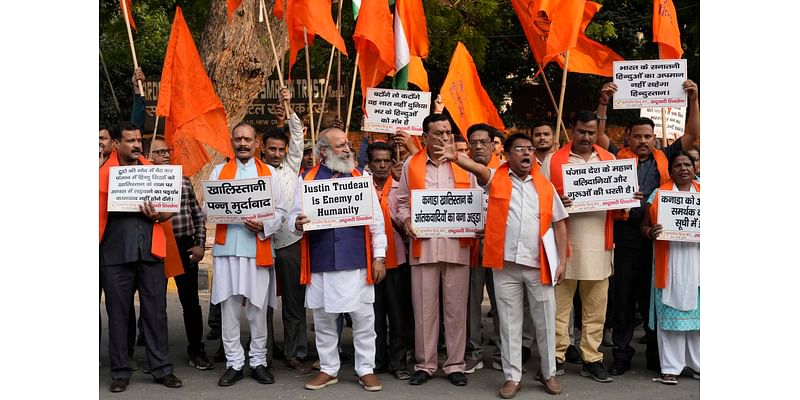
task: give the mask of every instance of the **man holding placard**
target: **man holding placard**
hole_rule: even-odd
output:
[[[642,318],[646,337],[646,364],[649,369],[659,370],[659,358],[655,331],[649,328],[649,312],[652,252],[652,241],[638,233],[644,214],[644,207],[638,206],[630,209],[627,220],[616,221],[614,228],[614,274],[610,281],[609,304],[609,316],[612,329],[613,350],[614,362],[609,371],[613,375],[621,375],[630,368],[632,358],[635,352],[630,344],[635,328],[635,315],[637,307]],[[683,84],[688,103],[688,112],[684,134],[669,146],[656,150],[655,123],[648,118],[635,119],[629,126],[625,138],[628,145],[617,153],[618,159],[635,159],[639,189],[648,198],[656,188],[669,180],[668,158],[681,150],[688,151],[694,149],[700,138],[699,101],[698,87],[692,80],[686,80]],[[610,82],[604,85],[601,91],[597,112],[602,122],[598,129],[598,144],[602,147],[607,147],[610,141],[604,130],[607,105],[617,91],[617,84]]]
[[[168,241],[172,236],[171,225],[166,223],[175,213],[158,212],[149,200],[139,206],[139,212],[108,212],[111,167],[139,166],[152,164],[142,156],[142,142],[141,133],[136,125],[131,123],[123,123],[113,131],[111,136],[116,149],[110,153],[108,159],[99,170],[100,205],[99,234],[100,239],[99,254],[102,284],[106,295],[106,305],[109,322],[109,355],[111,362],[111,392],[122,392],[126,390],[132,372],[128,366],[128,331],[129,317],[135,289],[139,291],[140,309],[150,372],[157,382],[172,388],[182,387],[182,382],[173,373],[173,368],[168,359],[168,341],[166,303],[167,274],[171,276],[181,273],[165,271],[164,263],[169,245],[175,246],[174,240]]]
[[[466,386],[464,353],[466,344],[467,297],[469,289],[470,246],[474,239],[445,237],[419,238],[412,224],[411,200],[412,190],[470,188],[478,187],[474,176],[448,160],[440,160],[434,153],[433,145],[453,144],[451,124],[444,114],[430,114],[423,122],[423,141],[426,147],[405,161],[398,191],[399,217],[403,222],[406,233],[411,239],[411,252],[412,299],[415,321],[415,343],[416,371],[410,382],[413,386],[426,383],[437,369],[437,346],[439,331],[439,288],[441,283],[444,306],[445,341],[447,346],[447,356],[443,368],[451,383],[457,386]]]
[[[536,333],[536,341],[540,357],[541,369],[537,379],[544,385],[547,392],[554,395],[561,394],[561,386],[556,377],[556,340],[555,315],[556,303],[554,286],[563,280],[565,275],[567,231],[565,220],[568,216],[553,186],[534,165],[535,151],[532,140],[526,135],[518,133],[510,136],[503,144],[507,162],[496,169],[490,169],[454,153],[451,146],[437,146],[437,153],[443,159],[449,159],[477,176],[478,182],[484,185],[489,197],[487,219],[496,223],[487,225],[483,242],[483,264],[492,270],[500,324],[502,363],[506,381],[500,390],[500,396],[507,399],[514,397],[521,387],[522,367],[522,345],[523,297],[528,299]]]
[[[260,384],[271,384],[275,380],[267,366],[267,326],[266,307],[276,307],[276,286],[271,241],[271,237],[280,227],[286,216],[280,190],[274,190],[270,199],[274,207],[274,214],[266,219],[248,218],[241,223],[217,224],[214,248],[214,274],[211,303],[221,304],[222,324],[222,340],[225,351],[227,369],[217,382],[221,386],[230,386],[242,379],[245,356],[240,339],[240,321],[242,302],[246,300],[245,308],[251,335],[249,358],[251,374]],[[256,157],[256,133],[253,127],[242,122],[233,129],[232,142],[236,157],[223,164],[217,165],[211,173],[210,181],[228,181],[221,184],[239,190],[236,180],[264,177],[269,180],[275,173],[272,166],[266,164]],[[206,194],[206,207],[212,207]]]
[[[294,204],[288,223],[297,235],[303,235],[301,246],[302,262],[300,281],[306,285],[306,306],[313,311],[317,348],[320,359],[320,372],[305,385],[305,389],[316,390],[336,383],[340,365],[338,348],[339,338],[336,321],[341,313],[349,313],[353,322],[353,339],[355,350],[355,371],[359,377],[359,382],[367,391],[379,391],[383,386],[373,370],[375,366],[375,319],[373,304],[375,296],[373,284],[381,282],[386,274],[384,265],[387,241],[384,229],[384,221],[380,203],[372,187],[370,178],[360,179],[361,174],[356,168],[346,133],[338,128],[328,128],[320,133],[315,148],[322,162],[301,175],[294,197]],[[320,215],[325,216],[337,215],[328,219],[331,228],[322,229],[311,222]],[[369,218],[359,215],[367,205],[372,209]],[[368,197],[363,200],[365,181]]]

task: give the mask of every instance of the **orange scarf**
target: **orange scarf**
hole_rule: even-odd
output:
[[[272,253],[271,240],[268,238],[263,241],[259,240],[256,234],[256,265],[259,267],[272,267],[274,263]],[[235,179],[238,167],[235,158],[227,162],[220,172],[218,180],[226,180]],[[215,244],[224,245],[226,241],[227,231],[227,224],[216,224]],[[254,157],[258,176],[271,176],[271,173],[267,165],[257,158]]]
[[[492,152],[490,158],[488,162],[487,167],[492,169],[496,169],[500,167],[501,163],[497,155]]]
[[[489,191],[489,203],[486,221],[496,221],[496,223],[486,224],[483,248],[484,253],[483,264],[487,267],[498,269],[503,269],[506,226],[508,216],[512,186],[508,164],[506,163],[496,170]],[[549,263],[545,253],[544,245],[542,239],[552,223],[552,212],[554,191],[553,187],[539,171],[538,166],[531,170],[532,184],[538,196],[539,208],[539,253],[542,284],[551,284],[552,282]]]
[[[425,178],[426,174],[427,152],[427,147],[423,147],[420,151],[412,156],[409,162],[408,173],[408,181],[409,191],[414,190],[425,189],[426,185]],[[471,185],[469,173],[453,162],[449,162],[454,178],[455,188],[470,188]],[[426,239],[411,239],[412,243],[412,253],[413,257],[417,258],[421,257],[421,241]],[[461,247],[468,247],[474,243],[474,239],[468,238],[461,238],[460,243]]]
[[[550,165],[550,179],[559,194],[563,196],[564,191],[563,184],[562,165],[568,164],[569,156],[573,142],[569,142],[565,146],[561,148],[552,155]],[[614,243],[614,236],[613,232],[614,224],[614,219],[621,219],[618,215],[622,214],[617,210],[609,210],[605,222],[605,250],[612,250]],[[615,159],[611,153],[595,144],[593,147],[594,151],[597,152],[601,161],[610,161]]]
[[[663,185],[667,182],[671,181],[668,166],[668,159],[661,149],[654,149],[652,153],[655,160],[660,179],[658,184]],[[639,157],[635,154],[627,147],[625,147],[617,153],[617,159],[635,159],[638,167]]]
[[[179,252],[170,221],[165,221],[153,225],[151,241],[151,254],[157,258],[164,260],[164,270],[167,278],[176,276],[184,273],[184,270]],[[108,218],[108,198],[109,176],[110,167],[119,166],[119,160],[117,151],[113,149],[108,159],[99,170],[99,240],[102,241]],[[140,165],[153,165],[141,155],[138,161]]]
[[[668,270],[669,246],[669,241],[663,240],[654,240],[654,254],[655,270],[654,283],[656,288],[666,289],[666,282]],[[660,186],[649,211],[651,221],[652,225],[657,223],[658,209],[659,199],[661,191],[669,191],[673,190],[673,181],[669,180]],[[692,184],[697,192],[700,193],[700,184],[693,179]]]
[[[398,261],[396,251],[396,247],[394,235],[394,231],[389,208],[389,203],[388,199],[391,188],[394,181],[390,174],[381,191],[380,204],[384,219],[384,223],[387,240],[387,245],[385,263],[387,269],[393,269],[398,267]]]
[[[307,234],[303,234],[301,241],[301,266],[300,283],[304,285],[310,284],[311,280],[310,255],[310,247]],[[365,225],[365,244],[366,252],[367,274],[366,280],[369,285],[373,284],[372,254],[371,239],[369,225]],[[313,181],[320,168],[321,164],[318,164],[311,168],[303,180],[307,181]],[[355,177],[362,175],[357,169],[353,169],[351,174]],[[389,253],[387,251],[387,261]]]

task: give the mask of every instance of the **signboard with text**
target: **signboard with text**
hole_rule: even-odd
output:
[[[107,211],[139,212],[141,205],[148,201],[152,203],[157,212],[179,212],[182,187],[182,167],[178,165],[136,165],[134,166],[124,166],[110,167],[109,172],[108,205]]]

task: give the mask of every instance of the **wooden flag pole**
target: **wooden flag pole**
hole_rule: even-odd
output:
[[[543,69],[543,66],[541,70],[542,76],[542,80],[544,81],[546,89],[548,93],[555,110],[558,112],[559,107],[556,102],[553,94]],[[566,133],[566,129],[565,125],[562,120],[562,130],[565,136],[569,138],[568,134]],[[554,144],[555,147],[558,148],[558,140],[556,140]],[[559,116],[559,122],[561,119]],[[562,132],[558,132],[559,135]]]
[[[557,128],[556,130],[559,134],[558,138],[560,139],[560,134],[562,123],[561,119],[563,111],[563,104],[568,71],[569,54],[569,50],[567,50],[565,55],[565,59],[563,73],[561,90],[560,94],[559,105],[557,115]],[[559,146],[559,140],[556,140],[554,145],[557,149]],[[569,140],[568,136],[566,140]]]
[[[100,59],[106,77],[108,82],[113,100],[118,113],[119,114],[121,115],[121,110],[116,96],[113,87],[104,59],[102,54],[102,50],[99,49]]]
[[[337,52],[337,93],[336,97],[337,101],[337,116],[341,121],[341,92],[342,88],[341,83],[341,52]],[[339,34],[341,37],[341,25],[338,21],[341,21],[342,15],[342,1],[344,0],[340,0],[340,5],[338,13],[337,25]]]
[[[288,0],[275,0],[284,2],[283,20],[287,30],[287,37],[291,34],[288,24],[288,16],[287,18],[288,10]],[[289,83],[288,80],[288,75],[290,75],[290,71],[288,71],[290,62],[289,58],[291,53],[287,51],[287,54],[285,60],[284,69],[282,70],[287,70],[287,87]],[[313,156],[313,150],[312,153]]]
[[[317,127],[317,136],[321,127],[322,117],[324,112],[326,108],[327,95],[334,56],[337,52],[336,47],[332,45],[326,77],[322,100],[321,105],[321,110],[318,118]],[[339,0],[339,18],[341,18],[341,9],[343,4],[343,0]],[[337,30],[341,29],[340,28],[340,19],[336,21]]]
[[[304,37],[305,57],[306,61],[307,83],[307,92],[309,107],[309,117],[310,129],[312,136],[312,145],[315,146],[316,144],[316,135],[313,114],[312,84],[311,80],[310,67],[310,60],[307,36],[307,29],[304,25]],[[312,152],[313,161],[316,163],[316,157]]]
[[[353,75],[353,79],[350,92],[349,103],[347,111],[347,116],[345,126],[345,133],[347,134],[349,131],[349,127],[351,119],[352,109],[353,106],[354,92],[356,81],[358,74],[358,63],[360,54],[356,52],[356,56],[354,66]],[[362,96],[365,96],[367,94],[362,93]]]
[[[278,57],[273,37],[269,20],[269,14],[264,3],[264,0],[260,0],[260,18],[264,17],[263,19],[266,24],[267,29],[272,52],[276,63],[276,68],[278,76],[279,81],[282,89],[286,87],[283,82],[283,78],[281,68],[281,59]],[[283,103],[285,114],[288,118],[288,114],[290,106],[288,101],[284,100]]]
[[[127,30],[128,37],[134,65],[134,70],[139,68],[136,54],[134,45],[127,7],[122,3],[121,4],[124,18]],[[137,79],[140,94],[144,95],[142,81]]]
[[[156,116],[154,127],[153,136],[150,143],[150,147],[148,159],[152,160],[153,150],[153,144],[157,137],[157,130],[159,117],[157,113]]]
[[[666,108],[662,106],[661,111],[661,116],[662,118],[661,122],[662,142],[662,149],[667,147],[667,125]]]

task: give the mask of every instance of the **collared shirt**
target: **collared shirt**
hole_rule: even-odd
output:
[[[508,172],[511,179],[512,187],[506,227],[504,247],[504,260],[529,267],[540,268],[539,249],[540,242],[539,233],[540,228],[539,211],[539,197],[532,183],[532,178],[530,174],[521,180],[510,168]],[[569,216],[554,188],[553,190],[552,215],[552,223],[563,220]],[[490,181],[483,187],[487,193],[484,197],[488,197],[488,192],[496,170],[492,168]]]
[[[174,234],[177,240],[188,237],[194,239],[194,244],[202,247],[205,245],[206,233],[205,223],[203,214],[196,197],[191,181],[187,176],[182,176],[182,191],[180,211],[171,220]]]
[[[283,161],[275,170],[275,174],[273,190],[280,190],[284,203],[284,209],[291,210],[293,196],[297,183],[297,177],[299,172],[302,159],[304,143],[303,140],[303,125],[296,113],[293,113],[288,120],[290,135],[288,146],[288,151]],[[283,248],[293,244],[302,238],[294,233],[284,222],[280,228],[273,236],[273,248],[278,249]]]
[[[398,222],[395,217],[397,208],[397,189],[400,183],[390,178],[392,185],[388,194],[389,215],[385,215],[384,218],[391,218],[394,225],[393,228],[395,248],[395,253],[397,258],[398,266],[407,262],[406,249],[401,233],[402,232],[402,222]],[[380,200],[382,200],[381,195],[383,194],[376,188],[376,192]]]
[[[216,256],[231,256],[256,258],[256,234],[247,229],[244,224],[228,224],[225,245],[214,244],[212,255]],[[258,232],[258,240],[264,240],[278,230],[285,219],[287,213],[282,200],[282,194],[280,190],[273,191],[274,206],[274,216],[263,221],[264,228],[263,232]],[[251,158],[245,165],[240,160],[236,159],[237,169],[234,179],[239,179],[254,178],[258,177],[258,172],[256,167],[255,160]],[[210,176],[209,180],[219,180],[219,175],[225,163],[216,166]],[[273,176],[276,174],[275,169],[268,165]]]
[[[410,253],[410,265],[442,262],[466,265],[470,265],[470,247],[462,247],[458,238],[440,238],[421,239],[421,258],[416,258]],[[445,161],[436,166],[426,153],[426,164],[425,179],[426,189],[450,189],[455,188],[455,181],[451,166],[449,161]],[[404,163],[397,196],[398,206],[398,217],[401,222],[411,217],[410,202],[410,192],[408,184],[408,172],[411,156]],[[471,187],[478,188],[477,181],[473,174],[469,174]]]

